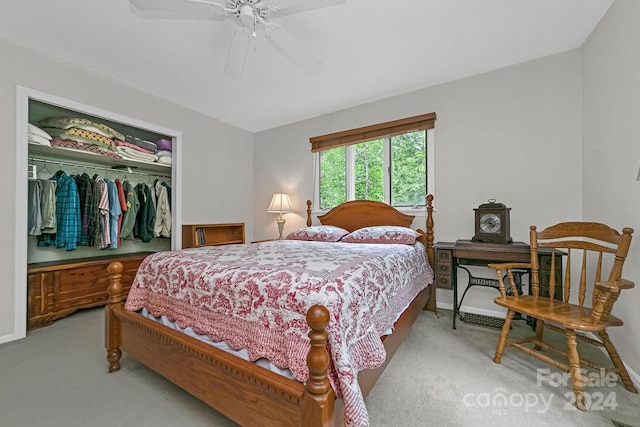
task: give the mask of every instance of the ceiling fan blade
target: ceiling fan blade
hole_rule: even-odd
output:
[[[265,29],[266,39],[270,44],[297,67],[307,72],[313,72],[318,70],[321,66],[321,62],[319,58],[309,51],[297,40],[289,33],[277,24],[269,23]]]
[[[243,29],[238,29],[235,33],[229,50],[224,68],[224,73],[231,75],[238,75],[243,72],[250,46],[253,38],[249,32]]]
[[[322,8],[343,4],[347,2],[347,0],[276,0],[274,5],[276,10],[272,10],[270,13],[270,18],[275,18]]]
[[[218,20],[223,20],[227,18],[223,5],[213,2],[198,0],[130,0],[130,4],[131,8],[137,16],[149,19],[195,19]]]

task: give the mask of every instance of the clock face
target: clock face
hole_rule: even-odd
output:
[[[489,214],[484,214],[480,217],[479,222],[479,227],[482,232],[487,233],[498,233],[501,229],[501,221],[499,216],[490,212]]]

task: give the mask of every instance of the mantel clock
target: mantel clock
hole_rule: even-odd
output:
[[[510,236],[510,209],[501,203],[496,203],[496,199],[489,199],[488,203],[482,204],[477,208],[474,208],[475,214],[475,234],[471,241],[479,242],[500,243],[504,244],[513,242]]]

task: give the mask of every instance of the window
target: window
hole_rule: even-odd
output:
[[[315,199],[313,204],[324,211],[348,200],[372,200],[384,202],[398,208],[407,208],[424,206],[426,193],[433,193],[434,181],[433,165],[434,145],[434,129],[435,113],[429,114],[337,133],[311,138],[312,150],[316,155]]]

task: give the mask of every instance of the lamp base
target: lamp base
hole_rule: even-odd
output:
[[[283,240],[283,233],[284,225],[286,221],[281,215],[276,221],[278,226],[279,235],[278,240]]]

